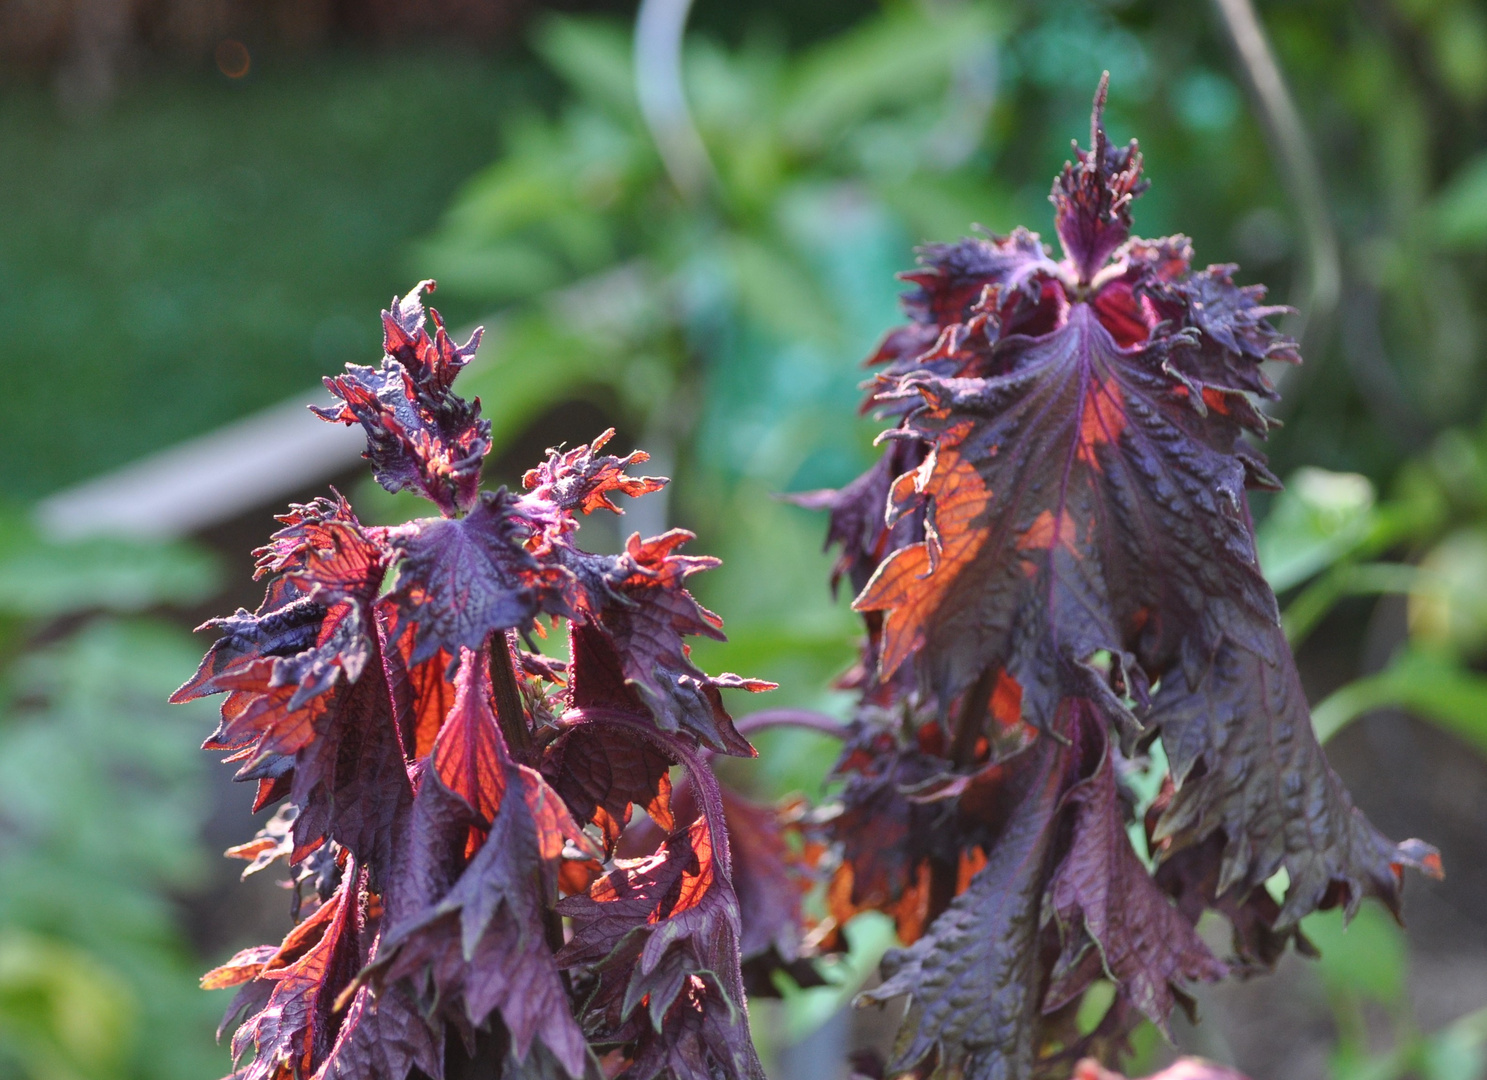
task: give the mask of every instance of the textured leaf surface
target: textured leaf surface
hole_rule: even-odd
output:
[[[602,454],[611,431],[576,449],[553,452],[524,478],[524,494],[478,491],[489,426],[451,387],[476,345],[455,346],[420,298],[425,282],[383,315],[385,357],[379,369],[354,366],[328,384],[342,403],[321,416],[365,427],[375,478],[392,491],[411,489],[431,499],[443,514],[394,528],[363,527],[340,495],[291,507],[257,557],[257,574],[270,577],[261,607],[208,623],[220,637],[173,701],[225,692],[220,726],[206,744],[239,763],[238,778],[258,783],[255,809],[288,799],[257,837],[230,850],[255,872],[288,862],[292,917],[319,901],[279,945],[247,950],[205,978],[208,987],[238,989],[223,1028],[236,1024],[234,1061],[253,1058],[233,1080],[395,1080],[453,1072],[541,1080],[587,1077],[625,1066],[628,1078],[763,1077],[749,1039],[740,969],[740,923],[720,795],[697,746],[752,756],[723,707],[720,690],[769,684],[704,673],[689,660],[686,636],[721,637],[720,622],[686,591],[686,577],[716,561],[677,554],[686,532],[630,541],[621,555],[591,555],[576,544],[580,516],[657,490],[665,481],[628,473],[647,456]],[[739,803],[758,936],[770,953],[791,952],[798,932],[799,888],[781,877],[781,851],[769,811]],[[645,891],[641,865],[655,868],[667,893],[636,914],[617,901],[601,905],[616,940],[563,972],[559,885],[572,898],[608,882]],[[538,614],[571,620],[572,665],[519,650],[513,632],[538,633]],[[678,761],[708,790],[697,827],[676,831],[668,770]],[[613,858],[623,840],[651,855],[647,864]],[[646,828],[626,832],[635,802],[647,809]],[[396,587],[381,595],[391,567]]]
[[[587,514],[601,508],[616,513],[622,512],[610,497],[614,492],[634,498],[660,490],[667,482],[662,478],[629,476],[625,469],[649,460],[649,455],[641,451],[634,451],[623,457],[597,453],[615,435],[612,428],[602,433],[590,443],[565,452],[549,449],[547,461],[524,474],[523,485],[535,497],[549,502],[566,512],[578,511]]]
[[[508,763],[506,792],[485,842],[446,896],[410,921],[390,927],[378,960],[382,981],[412,978],[417,985],[426,971],[439,1000],[460,1000],[469,1023],[478,1026],[496,1009],[510,1034],[517,1060],[525,1060],[535,1039],[539,1038],[573,1077],[582,1074],[587,1053],[544,931],[546,904],[555,893],[555,866],[566,840],[583,837],[556,795],[534,771]]]
[[[294,849],[292,862],[328,835],[365,864],[390,865],[396,838],[411,805],[412,793],[380,660],[380,646],[374,641],[370,662],[358,680],[339,694],[316,721],[316,739],[297,754],[288,797],[301,809],[293,827]]]
[[[671,804],[672,787],[669,772],[674,762],[657,748],[602,723],[589,723],[573,727],[555,742],[544,758],[542,771],[578,820],[600,824],[611,851],[632,814],[632,805],[640,805],[661,828],[669,831],[675,826]]]
[[[1351,913],[1365,896],[1377,897],[1399,914],[1402,867],[1411,866],[1439,873],[1438,855],[1416,840],[1397,845],[1383,838],[1358,811],[1315,740],[1304,695],[1279,628],[1273,628],[1269,651],[1278,661],[1226,640],[1206,669],[1173,673],[1158,695],[1152,719],[1161,729],[1178,789],[1155,833],[1178,849],[1221,830],[1227,841],[1216,892],[1245,896],[1284,866],[1291,882],[1274,927],[1282,932],[1328,901],[1334,886],[1344,889],[1343,901]],[[1199,761],[1206,767],[1200,776],[1193,773]]]
[[[1054,843],[1058,805],[1065,783],[1063,757],[1048,738],[1041,738],[1029,752],[1037,761],[1028,763],[1031,783],[984,866],[924,936],[907,949],[890,952],[883,963],[884,982],[860,996],[859,1003],[886,1002],[900,995],[910,994],[910,1004],[890,1070],[910,1070],[931,1059],[947,1076],[963,1069],[964,1075],[985,1080],[1025,1080],[1032,1076],[1041,997],[1036,945],[1046,869]]]
[[[586,1026],[599,1043],[630,1044],[631,1065],[626,1074],[637,1080],[720,1075],[763,1079],[763,1072],[750,1042],[739,965],[740,917],[725,858],[707,822],[700,816],[689,828],[677,831],[656,855],[605,875],[585,895],[562,900],[558,909],[573,920],[574,934],[558,958],[565,967],[589,967],[598,979],[585,1008]]]
[[[733,865],[720,794],[706,764],[677,738],[654,731],[642,717],[595,710],[591,722],[627,727],[684,764],[702,812],[689,827],[679,828],[648,858],[619,863],[584,894],[559,901],[558,910],[573,921],[573,933],[558,958],[563,967],[584,973],[594,984],[583,1007],[584,1027],[595,1044],[617,1047],[630,1062],[625,1075],[633,1080],[684,1080],[701,1075],[763,1080],[763,1071],[750,1039],[740,963],[741,915],[732,882]]]
[[[479,649],[492,631],[526,626],[540,609],[543,586],[543,567],[523,546],[530,529],[514,514],[515,499],[504,491],[483,493],[474,509],[461,519],[421,519],[399,529],[395,541],[402,553],[397,586],[390,596],[402,619],[417,626],[410,663],[419,664],[441,649],[453,655],[461,648]]]
[[[1262,286],[1236,286],[1232,265],[1195,270],[1187,238],[1132,239],[1132,202],[1145,188],[1137,146],[1112,147],[1102,126],[1103,83],[1092,118],[1091,142],[1056,178],[1052,195],[1061,261],[1027,230],[924,248],[904,305],[911,322],[883,338],[867,404],[891,424],[880,463],[842,491],[809,493],[798,501],[831,511],[828,542],[843,549],[832,576],[852,578],[867,632],[858,665],[841,683],[861,692],[855,724],[839,767],[840,810],[823,821],[837,863],[826,898],[838,922],[869,906],[893,916],[909,948],[891,955],[873,1001],[906,992],[912,1000],[893,1066],[937,1077],[1018,1078],[1065,1074],[1082,1055],[1116,1056],[1142,1012],[1161,1023],[1189,986],[1224,971],[1192,931],[1207,909],[1231,920],[1237,971],[1270,968],[1290,941],[1309,949],[1295,925],[1313,909],[1378,897],[1397,912],[1403,867],[1439,873],[1439,857],[1426,844],[1386,842],[1356,810],[1318,748],[1272,592],[1260,574],[1246,489],[1276,485],[1251,442],[1270,425],[1251,399],[1276,396],[1261,363],[1299,360],[1294,343],[1274,329]],[[1133,814],[1115,769],[1117,748],[1132,754],[1159,733],[1173,776],[1145,822],[1159,865],[1153,878],[1126,840]],[[1084,989],[1103,976],[1118,988],[1102,1020],[1087,1032],[1074,1023]],[[1291,880],[1283,905],[1273,902],[1263,884],[1284,867]]]
[[[231,1041],[234,1061],[252,1051],[255,1057],[241,1074],[243,1080],[284,1080],[310,1071],[316,1062],[316,1050],[329,1045],[339,1024],[332,1005],[337,981],[349,978],[356,968],[354,913],[345,885],[314,915],[296,928],[255,975],[259,984],[271,984],[270,994],[260,1010],[243,1023]]]
[[[1100,696],[1103,684],[1086,667],[1094,653],[1130,654],[1158,669],[1184,634],[1211,641],[1218,625],[1246,617],[1275,618],[1275,603],[1259,573],[1243,504],[1247,462],[1236,449],[1239,425],[1194,411],[1181,381],[1161,371],[1168,345],[1124,350],[1085,303],[1075,303],[1062,327],[1041,338],[1000,340],[991,353],[1008,372],[984,378],[920,378],[909,385],[925,402],[909,419],[910,431],[935,446],[922,468],[897,482],[893,498],[906,504],[930,502],[932,535],[885,560],[856,603],[858,609],[888,611],[880,666],[886,676],[917,651],[921,671],[942,701],[966,690],[990,661],[999,661],[1021,686],[1030,718],[1046,726],[1062,695]]]
[[[431,313],[436,333],[428,335],[421,293],[434,285],[426,280],[382,314],[385,356],[379,369],[349,364],[344,375],[323,380],[341,406],[313,410],[324,419],[347,424],[359,423],[368,434],[367,456],[377,481],[391,492],[412,489],[434,502],[447,516],[470,508],[475,502],[483,459],[490,447],[490,423],[479,419],[479,402],[466,402],[451,391],[453,380],[479,347],[479,329],[463,347],[453,344],[436,312]]]
[[[1043,1008],[1051,1011],[1078,997],[1094,979],[1103,975],[1116,983],[1135,1006],[1165,1031],[1169,1014],[1191,984],[1219,979],[1227,972],[1152,877],[1132,849],[1119,806],[1114,767],[1108,746],[1094,776],[1078,784],[1067,796],[1076,805],[1071,844],[1051,882],[1051,906],[1060,923],[1064,944]]]
[[[773,684],[726,673],[713,677],[693,665],[683,638],[694,634],[724,641],[720,618],[699,604],[683,584],[689,575],[717,565],[715,558],[677,555],[675,550],[694,536],[679,528],[647,541],[633,535],[609,576],[606,594],[595,614],[604,642],[591,632],[578,631],[585,639],[582,653],[575,642],[574,678],[578,686],[586,676],[584,669],[596,665],[613,669],[615,659],[627,686],[664,732],[684,731],[712,749],[751,757],[755,752],[735,730],[722,704],[720,689],[738,688],[756,692],[773,688]]]
[[[424,1018],[402,990],[393,988],[374,998],[369,987],[363,986],[356,993],[348,1007],[341,1031],[325,1063],[314,1080],[404,1080],[414,1067],[433,1080],[442,1080],[444,1060],[443,1031]]]

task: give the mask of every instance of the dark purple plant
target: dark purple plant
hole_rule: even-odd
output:
[[[1111,1057],[1142,1016],[1162,1027],[1193,984],[1273,965],[1307,913],[1376,897],[1398,915],[1402,867],[1440,872],[1433,848],[1384,840],[1356,809],[1319,748],[1273,594],[1260,572],[1245,489],[1278,486],[1246,436],[1263,437],[1270,422],[1251,399],[1276,397],[1260,363],[1299,360],[1294,343],[1272,328],[1263,288],[1234,285],[1232,265],[1193,270],[1185,236],[1149,241],[1130,236],[1132,201],[1146,189],[1137,145],[1111,146],[1103,129],[1103,82],[1092,114],[1091,145],[1055,179],[1052,196],[1062,261],[1029,232],[926,248],[905,303],[911,322],[883,340],[866,407],[893,420],[879,464],[848,487],[802,500],[832,511],[829,538],[843,549],[835,574],[850,578],[869,634],[855,680],[861,699],[839,768],[843,809],[826,830],[842,857],[828,893],[838,922],[867,907],[893,913],[906,948],[891,953],[865,1002],[910,1001],[889,1075],[995,1078],[1064,1077],[1083,1054]],[[1154,874],[1128,840],[1135,798],[1124,783],[1134,757],[1159,738],[1171,767],[1164,789],[1144,821]],[[1207,908],[1229,917],[1234,956],[1220,961],[1192,929]],[[1112,1005],[1092,1032],[1074,1026],[1083,992],[1101,978],[1117,988]],[[1288,882],[1282,903],[1265,886],[1283,870]]]
[[[909,999],[892,1062],[857,1061],[861,1075],[1012,1080],[1101,1075],[1143,1016],[1162,1026],[1196,983],[1272,967],[1311,911],[1378,898],[1398,915],[1403,867],[1441,871],[1433,848],[1384,840],[1357,811],[1318,746],[1272,593],[1259,571],[1245,489],[1276,484],[1247,438],[1266,434],[1264,360],[1299,360],[1258,287],[1235,286],[1230,266],[1193,270],[1188,240],[1131,238],[1131,201],[1145,189],[1137,147],[1108,145],[1100,87],[1091,140],[1053,185],[1060,261],[1030,232],[927,248],[906,303],[911,322],[884,339],[866,407],[892,420],[880,463],[848,487],[801,500],[825,509],[867,628],[852,723],[787,712],[757,714],[751,724],[801,723],[845,737],[839,799],[804,823],[726,792],[708,767],[712,754],[753,755],[720,694],[769,684],[698,670],[684,639],[721,636],[720,620],[687,593],[685,579],[716,561],[677,553],[689,533],[630,539],[621,555],[593,555],[575,545],[579,517],[664,483],[626,471],[646,457],[601,454],[609,432],[526,473],[521,493],[480,488],[490,428],[452,386],[478,340],[456,347],[416,289],[384,313],[385,359],[326,382],[341,404],[319,415],[365,428],[374,475],[386,488],[423,494],[442,514],[392,528],[364,527],[341,496],[293,507],[257,558],[263,605],[208,623],[222,634],[175,700],[225,692],[220,729],[207,741],[258,786],[257,808],[285,803],[258,838],[231,851],[258,870],[283,857],[292,869],[297,924],[281,944],[247,950],[206,976],[206,986],[240,988],[228,1016],[241,1080],[402,1080],[406,1077],[763,1078],[748,1030],[746,1000],[784,973],[807,985],[817,978],[802,943],[802,899],[819,867],[825,916],[811,938],[827,951],[840,945],[834,929],[865,908],[892,914],[905,947],[890,953],[864,1004]],[[1171,772],[1141,822],[1129,782],[1135,762],[1159,739]],[[528,648],[542,618],[566,621],[570,660],[561,663]],[[1232,956],[1220,960],[1193,930],[1206,909],[1231,922]],[[1085,992],[1099,979],[1115,985],[1113,1001],[1093,1029],[1076,1023]]]
[[[735,834],[776,828],[772,814],[721,792],[707,763],[710,753],[753,755],[722,705],[722,689],[767,690],[766,682],[703,673],[689,659],[686,636],[722,638],[721,621],[692,598],[684,581],[717,561],[677,553],[691,535],[679,529],[645,541],[633,535],[620,555],[596,555],[576,547],[577,514],[618,509],[610,496],[652,493],[665,481],[627,473],[647,456],[599,453],[610,433],[531,469],[520,493],[479,489],[489,426],[451,387],[479,340],[457,347],[420,300],[426,281],[383,315],[386,355],[379,369],[354,366],[326,384],[342,404],[319,415],[365,427],[375,477],[390,490],[414,489],[443,514],[392,528],[364,527],[341,496],[292,508],[258,558],[258,575],[269,579],[262,606],[208,623],[222,635],[174,701],[225,691],[221,725],[206,745],[240,763],[238,778],[258,783],[257,807],[288,800],[263,835],[234,852],[260,869],[282,856],[314,907],[280,945],[247,950],[206,977],[208,987],[240,986],[228,1019],[242,1018],[231,1043],[243,1080],[301,1077],[400,1080],[412,1069],[443,1077],[447,1060],[492,1076],[589,1076],[622,1068],[633,1077],[762,1076],[748,1033],[742,962],[793,953],[801,897],[791,859],[775,860],[780,888],[750,909],[739,904],[725,818],[732,803]],[[564,664],[523,648],[542,616],[567,620],[572,659]],[[647,859],[615,861],[637,802],[655,823]],[[682,767],[687,798],[673,800],[671,768]],[[759,836],[754,846],[784,852],[779,837]]]

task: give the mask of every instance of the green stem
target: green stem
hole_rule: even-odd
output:
[[[1302,591],[1287,608],[1281,620],[1291,646],[1294,650],[1301,645],[1338,601],[1349,596],[1407,593],[1419,588],[1429,574],[1416,567],[1394,563],[1346,563],[1334,567]]]

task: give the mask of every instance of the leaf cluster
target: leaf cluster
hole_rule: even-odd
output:
[[[262,605],[207,623],[221,635],[173,701],[224,693],[221,724],[205,745],[238,765],[237,779],[257,785],[256,808],[284,804],[258,837],[232,851],[256,872],[283,858],[291,870],[298,922],[281,944],[247,949],[204,978],[208,988],[234,988],[232,1053],[245,1080],[307,1076],[393,1079],[477,1066],[499,1076],[763,1076],[748,1033],[743,964],[796,959],[800,875],[775,813],[723,792],[707,764],[711,754],[754,755],[722,704],[723,689],[768,690],[770,683],[701,671],[690,659],[687,637],[722,638],[721,620],[690,596],[686,579],[717,561],[679,553],[691,534],[633,535],[619,554],[592,554],[576,545],[579,517],[658,490],[665,481],[630,473],[647,455],[602,453],[611,431],[574,450],[553,450],[522,478],[522,491],[480,488],[490,425],[451,387],[479,343],[456,344],[422,301],[425,281],[383,313],[385,357],[376,369],[354,365],[325,383],[340,404],[316,411],[326,420],[362,426],[374,475],[388,491],[415,490],[441,512],[393,527],[365,526],[340,495],[292,507],[256,559],[267,584]],[[567,660],[540,653],[534,639],[566,625]]]
[[[1256,403],[1277,396],[1262,364],[1300,360],[1260,287],[1236,285],[1233,265],[1195,269],[1188,239],[1132,237],[1132,202],[1146,190],[1139,148],[1107,139],[1100,85],[1086,148],[1054,180],[1059,258],[1027,229],[926,248],[904,304],[910,319],[877,348],[865,408],[890,422],[880,462],[849,486],[800,500],[831,511],[830,536],[868,634],[845,685],[859,695],[836,772],[841,798],[802,824],[828,912],[808,940],[829,952],[858,912],[889,913],[902,941],[861,1003],[909,1002],[888,1075],[1033,1080],[1116,1058],[1143,1016],[1163,1028],[1198,983],[1272,968],[1312,912],[1379,900],[1397,916],[1404,868],[1441,872],[1428,844],[1386,841],[1357,810],[1319,747],[1274,596],[1261,571],[1247,491],[1279,487],[1254,444],[1273,424]],[[646,457],[604,455],[605,439],[547,456],[515,491],[480,487],[491,427],[452,386],[479,341],[457,345],[421,300],[426,281],[384,313],[384,360],[325,381],[340,403],[320,416],[364,428],[378,483],[428,498],[441,514],[390,527],[364,526],[340,496],[292,508],[258,558],[263,605],[210,623],[221,636],[176,700],[226,692],[220,727],[210,740],[282,815],[240,853],[260,867],[283,855],[310,907],[282,944],[247,950],[206,977],[209,986],[236,987],[234,1052],[246,1079],[436,1076],[471,1060],[497,1076],[761,1077],[747,1025],[746,987],[758,993],[782,967],[802,980],[801,895],[810,882],[780,817],[723,791],[707,757],[754,753],[724,708],[720,691],[769,685],[696,667],[686,638],[721,638],[721,621],[687,592],[687,578],[717,561],[678,553],[691,534],[677,529],[599,556],[576,545],[579,516],[658,490],[662,481],[628,472]],[[1195,930],[1209,910],[1232,926],[1230,954],[1220,958]],[[567,660],[538,652],[541,619],[567,622]],[[1159,745],[1170,770],[1153,796],[1134,781]],[[1089,1024],[1081,1004],[1097,983],[1110,988],[1109,1005]]]
[[[1402,869],[1441,870],[1429,845],[1385,841],[1357,810],[1320,750],[1271,588],[1262,576],[1246,490],[1278,487],[1252,443],[1273,425],[1255,402],[1277,396],[1262,363],[1298,360],[1295,343],[1274,330],[1262,287],[1236,285],[1233,266],[1193,267],[1191,243],[1182,235],[1147,241],[1130,235],[1132,202],[1146,189],[1138,147],[1113,145],[1104,132],[1102,83],[1086,148],[1056,177],[1051,198],[1062,260],[1026,230],[925,248],[905,303],[911,322],[883,339],[865,407],[892,421],[879,464],[848,487],[802,500],[831,511],[829,540],[842,548],[835,574],[852,582],[868,634],[852,683],[862,696],[838,769],[843,809],[825,828],[841,856],[828,891],[838,923],[867,908],[891,913],[906,947],[885,957],[883,983],[861,996],[863,1005],[907,996],[909,1008],[887,1074],[1016,1078],[1064,1075],[1086,1053],[1109,1059],[1142,1016],[1161,1026],[1197,983],[1271,968],[1289,943],[1312,952],[1298,925],[1308,913],[1377,898],[1398,916]],[[1219,958],[1194,931],[1206,910],[1221,914],[1233,928],[1230,956]],[[1153,800],[1132,781],[1158,742],[1171,769]],[[1109,1006],[1091,1026],[1078,1023],[1079,1000],[1098,981],[1114,987]]]

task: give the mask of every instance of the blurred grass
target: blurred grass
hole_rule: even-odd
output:
[[[46,86],[8,86],[0,101],[0,319],[16,330],[4,351],[5,393],[0,398],[0,485],[12,500],[36,497],[212,428],[313,385],[348,360],[375,362],[379,341],[375,307],[417,279],[405,256],[408,240],[427,231],[458,184],[496,153],[496,126],[514,82],[491,59],[429,50],[409,55],[329,52],[301,59],[266,57],[239,83],[217,74],[147,73],[105,114],[79,121],[61,117]]]

